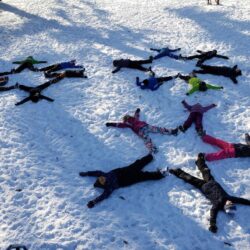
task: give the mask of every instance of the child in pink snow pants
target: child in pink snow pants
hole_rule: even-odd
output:
[[[236,144],[227,142],[213,137],[209,135],[206,135],[202,136],[202,140],[206,143],[217,146],[218,147],[222,149],[217,152],[213,153],[205,153],[205,160],[209,161],[222,160],[220,159],[231,158],[246,157],[250,157],[250,138],[249,134],[245,134],[245,136],[246,144],[242,144],[240,143]]]

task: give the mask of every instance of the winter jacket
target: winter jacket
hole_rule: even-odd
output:
[[[136,82],[137,86],[138,86],[142,89],[149,89],[153,91],[157,90],[160,86],[160,85],[156,77],[152,76],[151,77],[146,80],[148,80],[148,84],[146,85],[142,82],[139,81],[139,78],[136,78]]]
[[[114,126],[121,128],[129,128],[133,130],[138,136],[139,134],[139,130],[145,126],[149,125],[146,122],[142,121],[139,120],[139,115],[140,111],[136,110],[134,115],[133,117],[129,116],[126,122],[121,122],[113,123]]]
[[[29,63],[33,65],[33,64],[46,63],[48,62],[46,61],[38,61],[36,60],[31,56],[27,57],[25,60],[21,61],[14,61],[13,64],[20,64],[28,62]]]
[[[190,105],[184,100],[183,99],[182,103],[187,110],[191,113],[195,112],[200,113],[202,114],[215,107],[217,106],[214,104],[209,105],[209,106],[204,107],[199,103],[194,104],[196,105]]]
[[[208,84],[204,82],[200,79],[196,77],[191,77],[193,78],[190,78],[188,82],[191,86],[191,88],[187,93],[187,95],[189,95],[197,91],[206,91],[208,89],[213,89],[215,90],[222,89],[222,87],[209,84]]]

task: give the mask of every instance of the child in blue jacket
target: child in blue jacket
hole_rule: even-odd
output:
[[[167,47],[159,49],[151,48],[150,49],[150,50],[159,52],[158,53],[153,59],[157,59],[167,56],[174,59],[179,60],[177,59],[182,59],[182,56],[180,55],[176,55],[172,52],[180,51],[182,49],[180,48],[174,49],[170,49]]]
[[[178,77],[178,75],[173,76],[161,77],[156,78],[155,75],[156,74],[152,72],[152,74],[148,79],[144,79],[141,83],[138,76],[137,78],[136,76],[136,82],[137,86],[138,86],[142,89],[151,89],[149,90],[154,91],[158,89],[164,82],[169,81]]]

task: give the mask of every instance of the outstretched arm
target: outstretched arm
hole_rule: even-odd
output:
[[[182,48],[178,48],[176,49],[169,49],[170,52],[174,52],[182,50],[180,49]]]
[[[122,67],[116,67],[116,69],[111,72],[114,73],[118,72],[121,68]]]
[[[97,177],[101,176],[105,174],[103,171],[97,170],[95,171],[91,171],[81,172],[78,174],[82,177],[87,176]]]
[[[221,55],[218,55],[217,53],[216,57],[225,59],[229,59],[229,57]]]
[[[160,52],[161,50],[160,49],[150,48],[151,51],[155,51]]]
[[[17,106],[25,103],[31,100],[30,97],[28,97],[19,102],[15,104]]]
[[[193,106],[191,106],[184,100],[183,99],[182,103],[184,107],[190,111],[192,107]]]
[[[203,106],[203,111],[206,112],[211,109],[217,106],[216,104],[211,104],[211,105],[204,107]]]
[[[107,122],[106,125],[107,127],[111,127],[126,128],[130,128],[132,127],[127,124],[122,122]]]
[[[105,199],[108,198],[113,191],[113,189],[105,189],[103,193],[99,196],[93,200],[88,202],[87,206],[89,207],[87,208],[92,208],[99,202],[100,202]]]
[[[230,78],[236,85],[238,83],[237,79],[235,78],[237,77],[230,77]]]
[[[47,61],[38,61],[34,60],[33,64],[47,63]]]
[[[137,108],[134,114],[134,118],[138,120],[139,120],[140,116],[140,108]]]
[[[50,102],[54,102],[54,99],[48,97],[40,94],[40,98],[46,100]]]
[[[210,89],[218,90],[219,89],[223,89],[223,87],[222,86],[218,86],[209,84],[206,84],[207,88]]]
[[[196,50],[197,51],[195,52],[202,53],[204,52],[200,50]]]
[[[15,62],[11,62],[14,64],[21,64],[25,61],[13,61]]]

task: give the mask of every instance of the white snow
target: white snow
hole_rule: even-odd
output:
[[[116,190],[111,196],[91,209],[87,208],[86,203],[101,193],[93,187],[94,178],[80,178],[78,172],[99,169],[106,171],[129,164],[148,153],[142,141],[128,129],[106,128],[105,121],[120,120],[125,113],[132,113],[140,106],[142,118],[150,124],[172,128],[183,123],[188,115],[180,102],[185,98],[191,104],[201,102],[204,106],[215,102],[218,106],[204,115],[204,126],[209,134],[231,142],[244,142],[244,133],[250,131],[250,73],[249,69],[250,53],[250,1],[221,0],[222,6],[206,6],[206,0],[181,1],[177,0],[136,0],[130,1],[114,0],[38,0],[34,1],[4,0],[0,3],[0,71],[8,70],[15,66],[11,62],[32,55],[39,60],[48,60],[48,65],[72,59],[85,66],[88,79],[66,79],[44,91],[45,95],[55,99],[54,104],[44,101],[34,104],[30,102],[18,107],[13,104],[25,97],[26,93],[17,90],[1,93],[0,104],[0,149],[0,249],[6,249],[9,244],[23,244],[33,250],[133,249],[140,250],[153,250],[172,249],[179,250],[250,249],[250,207],[238,206],[234,219],[221,212],[218,216],[218,234],[208,232],[210,204],[199,191],[173,176],[154,182],[147,182]],[[134,70],[124,69],[112,75],[112,60],[120,58],[143,59],[153,54],[149,47],[182,47],[181,55],[191,55],[198,49],[204,50],[217,49],[220,54],[228,55],[231,60],[213,59],[208,64],[233,66],[237,63],[244,75],[238,78],[239,84],[235,85],[227,78],[208,75],[201,76],[205,81],[224,86],[224,91],[209,91],[186,97],[187,85],[180,79],[165,84],[155,92],[141,90],[135,84],[135,77],[146,78],[147,74]],[[151,135],[159,150],[154,162],[145,168],[152,171],[158,167],[182,168],[200,177],[194,162],[198,152],[213,152],[217,149],[203,143],[192,126],[184,135],[172,136]],[[250,199],[250,179],[249,158],[241,159],[230,159],[208,163],[214,176],[229,193]],[[168,58],[163,58],[154,62],[152,66],[158,76],[175,74],[179,72],[188,73],[194,69],[196,61],[178,61]],[[27,71],[11,76],[8,85],[18,82],[34,86],[46,82],[43,74]],[[230,242],[233,246],[226,246],[223,241]]]

